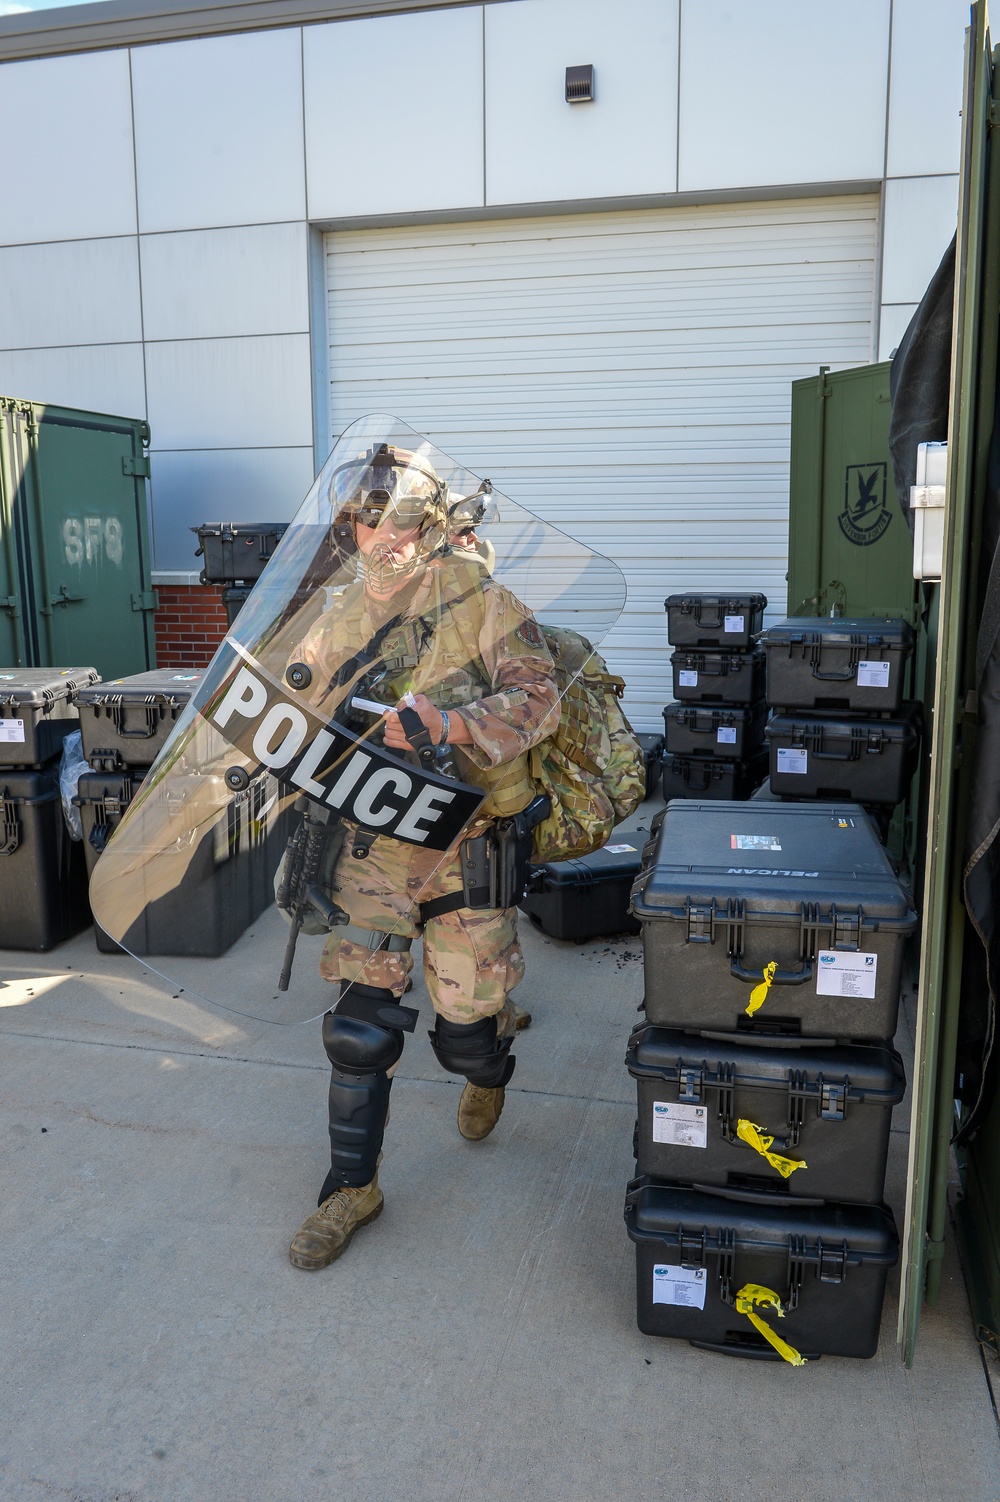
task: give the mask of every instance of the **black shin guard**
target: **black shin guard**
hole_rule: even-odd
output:
[[[512,1038],[497,1039],[497,1018],[493,1016],[468,1024],[457,1024],[439,1016],[434,1030],[429,1033],[432,1048],[441,1066],[448,1071],[464,1076],[472,1084],[493,1089],[506,1085],[512,1075],[516,1060],[510,1053]]]
[[[320,1203],[340,1186],[364,1186],[374,1178],[382,1146],[391,1085],[386,1071],[401,1057],[404,1040],[402,1028],[385,1025],[397,1019],[406,1027],[409,1009],[400,1008],[389,990],[342,983],[342,997],[336,1008],[323,1018],[323,1042],[332,1067],[329,1095],[329,1128],[332,1166],[321,1191]]]

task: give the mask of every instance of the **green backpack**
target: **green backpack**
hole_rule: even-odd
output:
[[[534,830],[532,861],[541,863],[583,856],[603,847],[616,824],[632,813],[645,796],[645,768],[642,750],[619,704],[625,685],[584,637],[568,628],[541,627],[553,659],[560,693],[560,720],[556,732],[529,752],[530,767],[537,786],[551,797],[552,811]]]

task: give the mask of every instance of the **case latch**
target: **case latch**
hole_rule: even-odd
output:
[[[846,1079],[843,1083],[838,1084],[821,1081],[821,1090],[819,1115],[821,1119],[829,1121],[841,1121],[845,1119],[847,1094],[849,1083]]]
[[[20,842],[20,825],[17,815],[17,804],[7,799],[4,794],[0,792],[0,815],[2,815],[2,824],[0,824],[0,855],[12,855],[18,849]]]
[[[678,1075],[679,1102],[686,1103],[698,1103],[702,1100],[703,1084],[703,1070],[690,1066],[678,1064]]]
[[[798,1147],[805,1114],[805,1106],[809,1096],[808,1077],[802,1070],[788,1070],[788,1106],[787,1113],[788,1135],[788,1147]]]
[[[692,943],[698,942],[713,943],[715,935],[715,904],[714,899],[710,906],[704,907],[699,907],[688,902],[687,913],[687,942]]]
[[[835,1250],[824,1247],[822,1239],[818,1240],[818,1257],[817,1276],[819,1281],[830,1284],[840,1284],[845,1280],[848,1254],[848,1248],[846,1240]]]
[[[725,1063],[719,1065],[718,1076],[718,1116],[723,1137],[729,1141],[736,1141],[733,1127],[734,1105],[734,1096],[736,1081],[735,1064]]]
[[[706,1258],[706,1232],[703,1228],[698,1234],[686,1232],[682,1226],[679,1231],[679,1250],[681,1265],[687,1267],[704,1267]]]
[[[735,1306],[734,1269],[736,1248],[735,1231],[728,1227],[720,1231],[719,1238],[718,1276],[720,1297],[727,1305]]]
[[[797,1308],[804,1276],[804,1267],[807,1254],[805,1238],[798,1235],[790,1235],[788,1243],[787,1278],[787,1292],[785,1307],[789,1312]]]
[[[831,910],[832,948],[857,951],[860,946],[860,935],[863,914],[861,908],[848,912],[841,912],[832,904]]]

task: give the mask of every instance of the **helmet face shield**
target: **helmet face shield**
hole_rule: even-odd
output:
[[[490,782],[456,744],[449,764],[385,743],[385,712],[423,694],[441,708],[460,711],[498,693],[484,664],[497,656],[484,635],[488,602],[495,621],[515,622],[491,642],[513,660],[545,647],[537,624],[572,627],[597,646],[618,619],[626,596],[618,566],[506,497],[499,508],[491,483],[391,416],[377,415],[356,421],[342,434],[96,864],[90,894],[95,919],[108,936],[186,995],[273,1024],[307,1021],[330,1007],[330,987],[318,974],[319,955],[332,934],[329,893],[339,890],[321,858],[327,831],[346,830],[345,863],[359,830],[381,841],[378,851],[422,851],[430,878],[454,858],[459,842],[482,823],[481,808],[503,796],[509,763],[502,760]],[[280,895],[287,846],[300,838],[306,813],[320,834],[301,858],[313,862],[316,894],[287,986],[277,985],[288,926]],[[419,930],[418,895],[406,896],[397,919],[406,934]],[[493,580],[521,603],[498,605]]]

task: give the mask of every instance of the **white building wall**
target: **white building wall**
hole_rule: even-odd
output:
[[[762,190],[791,195],[883,183],[879,355],[893,349],[954,229],[965,0],[728,0],[723,8],[682,0],[510,0],[502,4],[403,14],[0,64],[0,127],[8,144],[0,209],[0,389],[8,394],[147,417],[152,428],[154,536],[159,569],[196,571],[188,525],[222,516],[258,519],[289,514],[311,478],[314,450],[325,442],[321,369],[326,341],[309,283],[309,226],[390,215],[467,213],[670,202],[675,193],[724,199]],[[563,101],[563,68],[584,61],[596,65],[596,102],[572,107]]]

